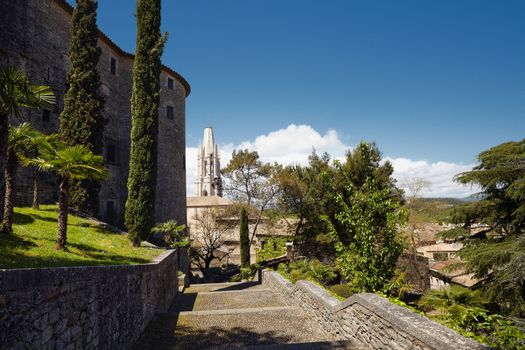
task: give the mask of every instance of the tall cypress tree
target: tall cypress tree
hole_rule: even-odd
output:
[[[242,207],[240,215],[240,245],[241,263],[241,267],[248,267],[250,264],[250,243],[249,234],[248,219],[248,215],[246,209]]]
[[[97,45],[98,38],[96,22],[97,0],[77,0],[77,5],[73,13],[71,40],[69,52],[70,65],[67,78],[68,88],[64,100],[64,109],[60,117],[60,132],[63,139],[69,145],[81,144],[87,147],[96,155],[102,155],[103,143],[104,119],[102,115],[104,102],[100,94],[100,79],[97,69],[97,65],[100,55],[100,49]],[[71,205],[80,210],[92,214],[96,214],[98,207],[100,183],[95,181],[73,181],[70,188],[71,200]]]
[[[139,246],[142,240],[147,239],[154,224],[154,208],[157,170],[157,149],[158,115],[160,100],[160,83],[159,79],[161,64],[160,58],[166,38],[160,34],[161,12],[161,0],[137,0],[136,18],[137,22],[137,33],[136,50],[133,71],[133,86],[131,104],[131,112],[132,120],[130,166],[128,182],[128,198],[126,204],[125,220],[130,239],[134,246]]]

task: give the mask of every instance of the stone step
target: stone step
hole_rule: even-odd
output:
[[[271,290],[260,288],[258,289],[250,289],[242,291],[226,291],[204,292],[195,293],[187,290],[178,296],[168,313],[174,313],[192,311],[235,309],[273,307],[286,306],[283,301],[276,297]]]
[[[226,313],[208,311],[198,312],[186,312],[174,315],[167,315],[153,321],[137,344],[136,349],[146,350],[151,349],[192,349],[227,348],[240,348],[249,346],[300,343],[304,344],[331,341],[325,332],[314,322],[309,319],[297,309],[288,307],[272,308],[246,311],[234,309]]]
[[[229,282],[225,283],[219,283],[197,284],[193,284],[188,287],[185,292],[194,293],[206,292],[221,291],[238,291],[265,288],[257,282]]]
[[[207,350],[228,350],[232,349],[239,350],[369,350],[370,348],[361,345],[353,341],[343,340],[339,341],[328,341],[316,342],[302,343],[282,344],[260,345],[256,345],[244,347],[237,348],[225,347],[218,347],[206,349]]]

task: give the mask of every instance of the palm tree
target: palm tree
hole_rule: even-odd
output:
[[[71,180],[84,180],[89,179],[98,180],[102,180],[110,175],[104,165],[103,157],[95,155],[86,147],[81,145],[67,146],[62,142],[57,142],[56,146],[48,142],[43,142],[39,156],[33,159],[24,159],[26,165],[34,166],[40,171],[47,171],[52,172],[58,175],[60,180],[59,188],[58,219],[57,250],[66,250],[68,210],[69,208],[69,185]]]
[[[34,158],[38,157],[39,152],[43,145],[49,143],[55,147],[59,146],[57,143],[60,139],[60,135],[55,133],[50,135],[41,134],[33,139],[32,146],[28,153],[28,158]],[[40,175],[41,171],[36,167],[32,167],[33,192],[32,195],[32,208],[37,210],[39,209],[40,195]]]
[[[51,89],[46,86],[39,86],[31,85],[23,72],[11,66],[4,66],[0,68],[0,205],[4,198],[4,170],[7,151],[9,120],[10,115],[18,116],[21,107],[40,108],[48,108],[55,104],[55,97]],[[0,209],[0,217],[2,212]]]
[[[452,285],[441,290],[430,290],[421,298],[418,304],[420,308],[427,310],[434,310],[438,309],[445,310],[452,308],[456,308],[463,309],[469,307],[473,307],[482,308],[487,304],[487,300],[482,295],[479,290],[472,290],[456,285]]]
[[[5,168],[5,193],[3,213],[2,230],[6,233],[12,233],[12,223],[14,203],[14,193],[16,176],[16,172],[19,164],[20,158],[24,156],[29,157],[36,152],[39,142],[44,139],[44,135],[32,128],[29,123],[23,123],[17,127],[10,127],[8,137],[8,147]]]

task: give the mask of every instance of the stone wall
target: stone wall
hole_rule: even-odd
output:
[[[66,88],[72,7],[64,0],[0,0],[0,65],[8,63],[26,72],[32,83],[51,86],[58,100],[49,117],[44,118],[42,109],[24,110],[20,118],[11,121],[15,124],[25,121],[31,122],[34,127],[46,133],[57,132],[59,128],[59,116],[63,109],[63,100]],[[103,182],[101,187],[98,217],[116,226],[123,227],[129,165],[131,118],[130,103],[132,87],[132,71],[134,56],[124,51],[100,31],[98,43],[102,53],[97,68],[102,82],[101,93],[105,100],[104,116],[106,120],[104,136],[104,154],[111,177]],[[157,221],[175,220],[180,224],[186,224],[185,110],[185,100],[191,88],[184,78],[166,66],[162,66],[160,80],[161,90],[159,115],[158,174],[155,217]],[[30,204],[32,190],[32,175],[29,169],[20,169],[15,192],[17,204]],[[42,201],[49,203],[57,201],[57,184],[54,176],[42,175]],[[115,150],[114,160],[109,161],[107,156],[108,149]],[[112,57],[116,62],[116,70],[114,74],[110,70]],[[173,118],[167,116],[167,106],[173,107]],[[168,86],[168,76],[173,82],[173,88]]]
[[[356,294],[341,302],[320,287],[309,281],[298,281],[295,285],[284,279],[281,275],[274,271],[263,270],[262,283],[271,288],[289,305],[298,307],[311,317],[317,320],[320,326],[337,338],[356,340],[368,346],[372,349],[385,349],[444,350],[453,348],[457,350],[488,349],[481,344],[462,336],[456,332],[410,310],[392,303],[388,300],[372,293],[364,293]]]
[[[136,265],[26,269],[0,270],[0,349],[129,349],[138,338],[156,313],[166,312],[178,292],[177,252],[171,249],[158,257],[153,263]]]

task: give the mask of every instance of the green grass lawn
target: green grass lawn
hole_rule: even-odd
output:
[[[39,210],[23,207],[15,209],[15,213],[13,229],[13,235],[0,235],[0,268],[17,268],[63,266],[130,264],[147,263],[164,251],[159,249],[145,247],[133,248],[126,235],[117,234],[99,227],[96,222],[69,214],[67,240],[67,245],[69,252],[55,250],[57,234],[57,216],[56,205],[45,205]]]

